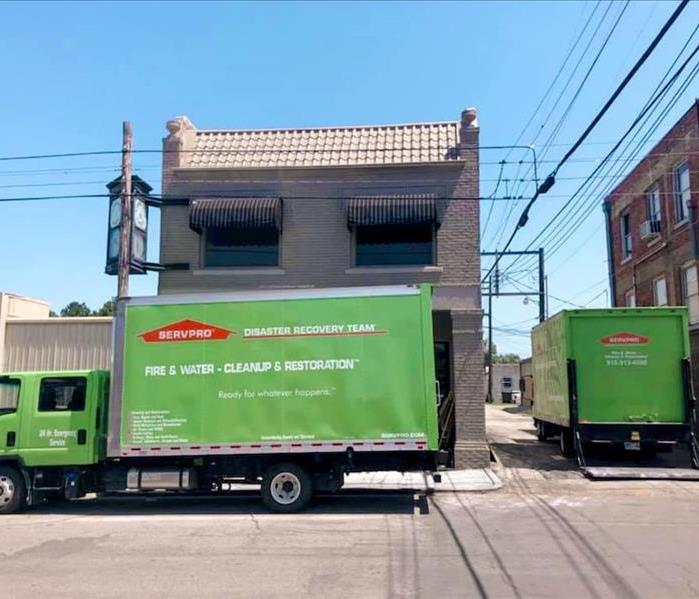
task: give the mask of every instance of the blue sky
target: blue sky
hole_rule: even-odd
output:
[[[543,160],[556,160],[580,133],[674,9],[675,2],[642,2],[625,5],[621,2],[355,3],[0,3],[0,18],[5,25],[0,41],[2,74],[0,156],[119,149],[122,119],[133,121],[136,149],[159,149],[167,119],[186,113],[201,128],[283,127],[387,123],[456,119],[467,105],[478,108],[482,145],[514,144],[588,19],[590,23],[557,82],[519,143],[534,143]],[[116,280],[103,274],[106,225],[106,199],[70,199],[0,204],[0,289],[47,299],[56,309],[77,298],[96,308],[115,292]],[[558,184],[535,205],[530,221],[512,246],[520,250],[541,230],[630,123],[699,21],[699,3],[693,3],[572,162],[560,169]],[[561,299],[580,305],[605,306],[606,255],[600,193],[604,184],[587,201],[596,207],[547,262],[551,313],[566,306]],[[119,155],[46,160],[0,161],[0,197],[104,193],[104,184],[117,175]],[[528,195],[534,190],[527,169],[522,151],[482,150],[481,195],[493,194],[502,159],[506,161],[497,195]],[[499,350],[529,353],[526,331],[538,313],[535,302],[500,298],[493,303]],[[484,249],[494,249],[513,226],[523,203],[497,202],[484,233]],[[621,14],[617,28],[550,146],[544,145],[610,28]],[[135,160],[136,172],[160,191],[160,157],[156,154],[139,154]],[[691,84],[648,141],[658,138],[689,106],[699,87]],[[502,287],[511,290],[531,283],[530,267],[512,266]],[[155,293],[156,276],[131,277],[132,294]],[[150,259],[157,260],[157,211],[151,213]],[[552,168],[553,163],[539,164],[540,176]],[[491,203],[482,203],[483,225]]]

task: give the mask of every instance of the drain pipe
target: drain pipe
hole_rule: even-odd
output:
[[[616,291],[615,272],[611,216],[611,203],[606,198],[603,202],[603,208],[605,215],[608,264],[608,269],[609,285],[611,296],[610,307],[616,307]]]
[[[688,207],[688,212],[690,220],[690,231],[693,253],[694,259],[699,258],[699,236],[697,230],[697,216],[699,211],[697,210],[695,198],[690,196],[690,199]],[[697,123],[697,138],[699,141],[699,99],[695,101],[695,112]],[[696,198],[696,194],[693,194]]]

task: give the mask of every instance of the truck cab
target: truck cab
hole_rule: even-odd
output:
[[[0,511],[14,511],[32,497],[28,490],[37,494],[48,493],[63,493],[71,487],[71,479],[78,480],[82,468],[95,464],[104,459],[106,444],[106,421],[109,373],[105,371],[88,371],[36,372],[0,374]],[[80,493],[76,487],[71,493]]]

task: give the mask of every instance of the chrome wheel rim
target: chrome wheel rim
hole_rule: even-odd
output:
[[[11,502],[14,496],[15,492],[15,487],[13,481],[9,477],[5,476],[0,476],[0,507],[3,507]]]
[[[271,494],[275,502],[284,505],[289,505],[298,499],[301,493],[301,483],[298,477],[292,473],[284,472],[276,475],[271,482]]]

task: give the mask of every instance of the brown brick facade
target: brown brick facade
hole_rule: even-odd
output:
[[[661,277],[666,281],[668,305],[683,305],[681,269],[696,263],[697,208],[699,204],[699,101],[695,103],[614,190],[605,200],[605,209],[608,214],[608,234],[610,242],[610,271],[614,306],[625,306],[628,292],[633,292],[637,306],[654,306],[653,281]],[[690,196],[686,220],[677,219],[675,172],[678,166],[685,163],[689,166]],[[649,219],[647,196],[653,188],[659,191],[661,211],[660,230],[657,235],[643,238],[641,234],[642,223]],[[621,219],[628,214],[631,239],[631,256],[623,256]],[[699,380],[699,357],[693,348],[699,345],[692,338],[695,385]],[[693,331],[699,323],[689,328]]]
[[[478,129],[474,110],[467,110],[462,116],[457,153],[454,160],[427,163],[307,167],[299,168],[200,168],[182,167],[190,133],[179,129],[192,125],[187,121],[171,126],[179,133],[164,139],[163,191],[166,201],[162,209],[160,260],[162,264],[187,263],[187,270],[165,270],[159,276],[159,294],[252,288],[327,287],[428,282],[435,285],[434,308],[437,314],[450,314],[452,330],[435,331],[436,340],[450,343],[452,359],[452,381],[456,410],[456,463],[459,467],[488,465],[489,457],[485,441],[483,380],[482,319],[480,298]],[[434,265],[419,267],[373,267],[357,268],[353,266],[353,236],[347,225],[346,201],[348,197],[395,194],[434,194],[443,207],[443,216],[436,237],[436,260]],[[204,268],[202,262],[202,237],[189,227],[189,209],[187,205],[168,205],[168,197],[172,200],[236,194],[281,197],[283,204],[279,267],[273,268]]]

